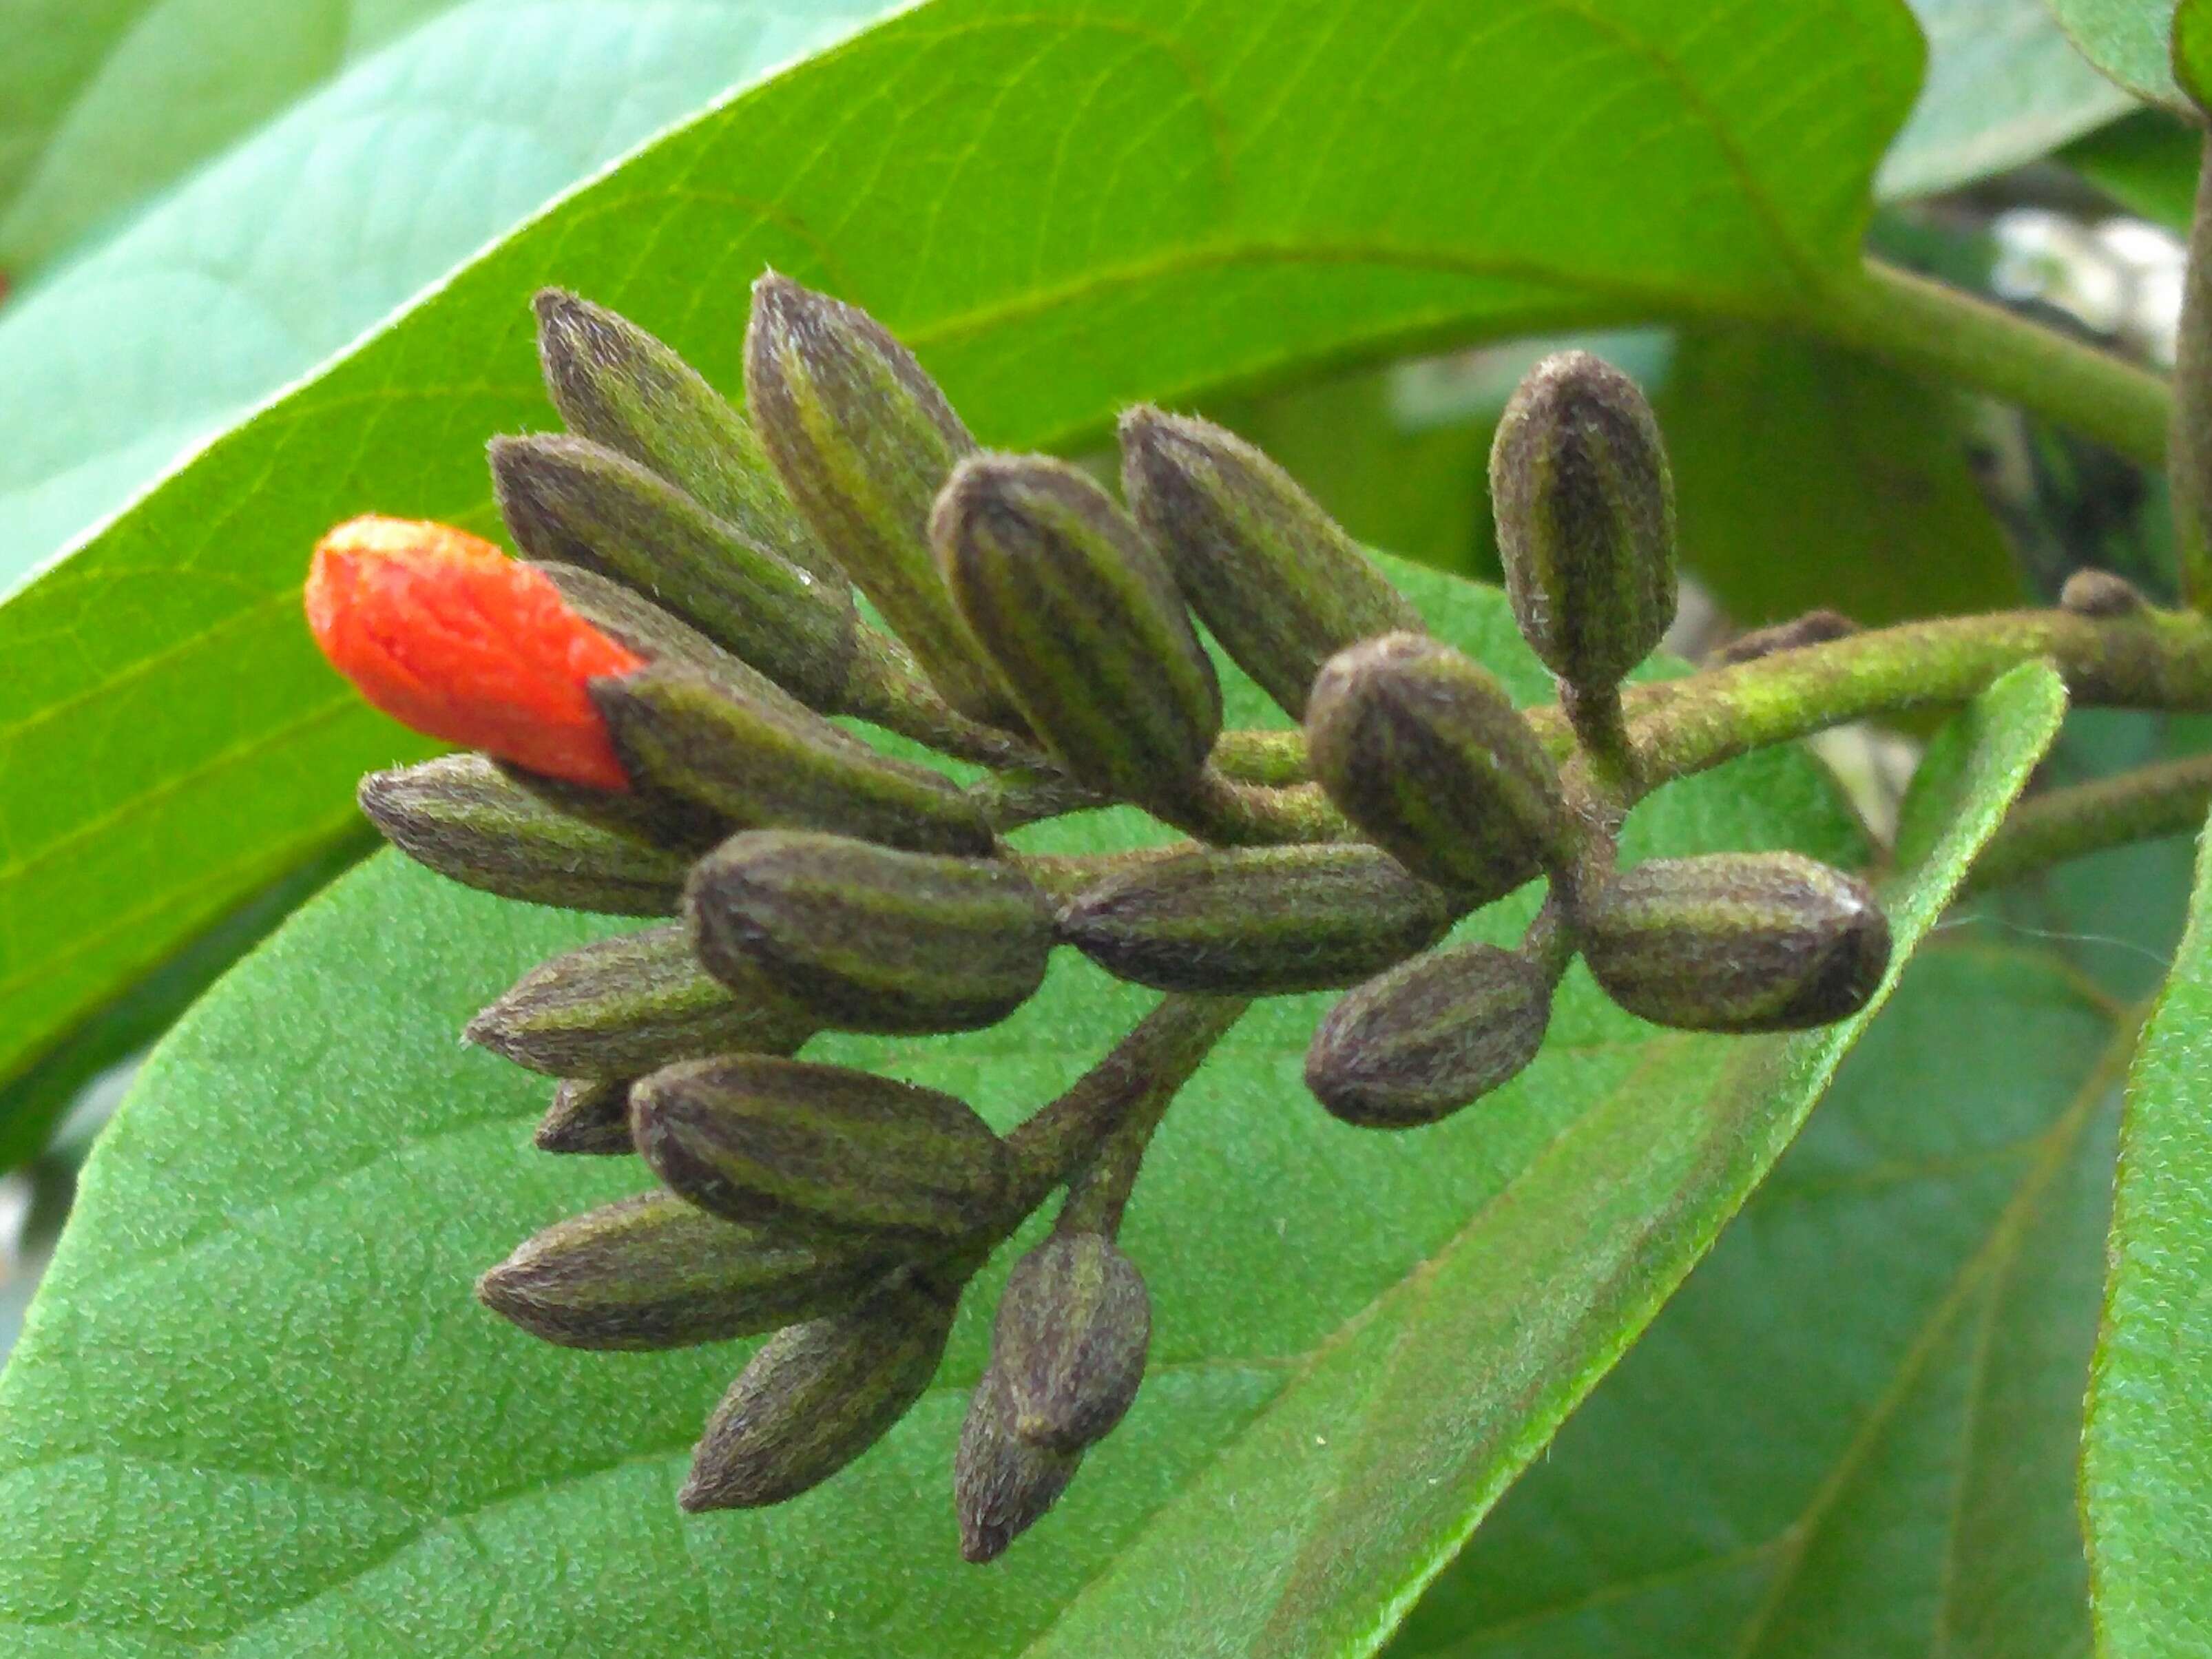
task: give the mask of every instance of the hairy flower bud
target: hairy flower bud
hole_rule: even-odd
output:
[[[767,976],[833,1030],[917,1035],[994,1025],[1033,995],[1043,979],[1054,939],[1053,911],[1042,894],[1013,866],[1002,860],[906,853],[819,832],[758,831],[736,836],[694,866],[684,903],[696,956],[710,973]]]
[[[1313,678],[1326,659],[1346,647],[1377,635],[1422,629],[1420,615],[1326,512],[1268,457],[1219,426],[1141,405],[1125,412],[1120,424],[1124,489],[1132,511],[1150,542],[1166,557],[1182,592],[1231,657],[1294,718],[1303,714]]]
[[[1059,935],[1116,976],[1165,991],[1268,996],[1354,984],[1437,941],[1452,924],[1453,905],[1445,892],[1409,875],[1394,859],[1364,844],[1344,843],[1220,850],[1203,848],[1151,860],[1107,877],[1064,906]]]
[[[628,1100],[632,1078],[563,1079],[558,1085],[552,1103],[537,1127],[532,1142],[539,1150],[557,1154],[605,1156],[628,1155],[635,1150],[630,1131]]]
[[[1780,653],[1847,638],[1859,631],[1857,623],[1838,611],[1820,607],[1784,623],[1745,633],[1720,647],[1710,659],[1711,665],[1723,666],[1755,660]]]
[[[2144,594],[2124,577],[2109,571],[2086,568],[2075,571],[2067,578],[2058,599],[2059,608],[2077,616],[2106,618],[2146,615],[2151,608]]]
[[[912,1268],[902,1267],[880,1280],[852,1308],[779,1331],[755,1354],[710,1418],[678,1502],[688,1511],[770,1505],[796,1496],[834,1475],[878,1440],[927,1388],[942,1358],[958,1297]]]
[[[1004,1144],[967,1103],[949,1094],[848,1068],[767,1057],[726,1055],[665,1068],[636,1083],[631,1092],[632,1132],[646,1163],[679,1195],[730,1219],[793,1230],[869,1231],[939,1242],[966,1238],[999,1218],[1011,1176],[1011,1158]]]
[[[1718,854],[1646,861],[1582,896],[1576,913],[1577,932],[1586,961],[1604,991],[1626,1010],[1654,1023],[1687,1029],[1742,1032],[1802,1029],[1841,1020],[1863,1007],[1880,983],[1890,954],[1890,929],[1876,898],[1862,881],[1795,853]]]
[[[1110,1433],[1132,1405],[1143,1378],[1151,1330],[1150,1303],[1143,1279],[1134,1265],[1103,1232],[1057,1233],[1020,1260],[1011,1274],[995,1318],[991,1365],[1003,1378],[1010,1429],[1025,1443],[1064,1453],[1079,1451]]]
[[[1398,1129],[1436,1121],[1510,1080],[1535,1056],[1547,1030],[1553,988],[1539,965],[1521,956],[1483,943],[1419,956],[1351,991],[1324,1018],[1309,1046],[1304,1074],[1308,1087],[1333,1115],[1356,1126]]]
[[[1317,678],[1306,712],[1307,744],[1315,775],[1350,819],[1416,874],[1462,892],[1478,904],[1504,894],[1536,873],[1540,865],[1566,863],[1574,856],[1571,828],[1553,762],[1493,676],[1452,647],[1423,635],[1400,633],[1365,641],[1333,657]]]
[[[782,696],[746,695],[693,671],[662,664],[593,687],[623,761],[640,781],[707,806],[737,827],[821,829],[917,851],[981,854],[992,849],[994,836],[975,805],[945,776],[926,767],[883,755],[823,717]]]
[[[1573,686],[1588,690],[1613,686],[1657,646],[1674,618],[1676,599],[1673,485],[1656,422],[1634,381],[1586,351],[1548,356],[1528,374],[1510,401],[1494,439],[1490,468],[1498,538],[1510,599],[1524,636],[1553,672]]]
[[[956,1457],[954,1491],[963,1559],[976,1565],[997,1559],[1018,1535],[1049,1510],[1078,1471],[1083,1454],[1048,1449],[1021,1438],[1012,1431],[1004,1382],[994,1368],[987,1370],[971,1396]]]
[[[796,512],[751,425],[669,347],[623,317],[558,289],[546,289],[534,300],[541,362],[550,398],[568,429],[659,474],[744,535],[828,581],[842,582],[841,571]]]
[[[484,1304],[536,1337],[566,1347],[655,1351],[755,1334],[850,1302],[884,1270],[884,1261],[854,1242],[811,1240],[767,1233],[714,1217],[667,1193],[653,1192],[608,1205],[556,1224],[532,1238],[478,1281],[477,1294]]]
[[[550,580],[478,538],[442,524],[364,516],[339,525],[318,544],[304,592],[308,625],[325,655],[374,707],[427,735],[481,750],[550,776],[604,789],[621,790],[628,780],[585,687],[592,677],[625,673],[641,660],[571,611]]]
[[[687,868],[681,857],[599,829],[551,808],[483,757],[464,753],[366,776],[357,790],[360,807],[389,842],[421,864],[466,885],[510,898],[611,914],[668,916],[677,911]]]
[[[489,454],[501,510],[517,544],[528,557],[596,568],[654,598],[808,704],[836,708],[852,669],[860,624],[850,590],[842,578],[825,581],[715,517],[676,487],[620,454],[572,435],[495,438]]]
[[[811,1035],[817,1026],[763,978],[741,993],[708,975],[692,957],[685,928],[678,923],[609,938],[562,954],[534,969],[469,1024],[467,1039],[526,1067],[556,1076],[613,1076],[642,1073],[679,1060],[728,1050],[788,1054]]]

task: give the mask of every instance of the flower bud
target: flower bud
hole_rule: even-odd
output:
[[[570,610],[647,663],[668,659],[732,678],[746,686],[771,684],[765,677],[637,590],[593,568],[555,561],[532,561],[530,566],[552,582]]]
[[[1012,1430],[1002,1380],[994,1369],[987,1370],[972,1395],[956,1457],[954,1490],[963,1558],[970,1563],[985,1564],[1003,1553],[1013,1540],[1048,1511],[1076,1474],[1083,1454],[1046,1449],[1020,1438]]]
[[[684,905],[696,957],[710,973],[731,972],[743,981],[764,975],[832,1030],[920,1035],[995,1025],[1030,998],[1042,982],[1054,939],[1053,913],[1043,895],[1014,866],[1000,860],[906,853],[820,833],[761,831],[738,835],[693,867]]]
[[[938,499],[929,527],[946,584],[970,631],[989,654],[1030,729],[1071,774],[1097,789],[1139,800],[1173,797],[1203,765],[1221,726],[1220,688],[1166,565],[1103,489],[1075,468],[1049,459],[985,454],[962,462]]]
[[[534,1236],[477,1282],[477,1294],[485,1305],[533,1335],[562,1346],[604,1350],[658,1350],[728,1340],[808,1318],[848,1303],[884,1271],[884,1261],[850,1242],[809,1240],[769,1234],[715,1218],[667,1193],[651,1192],[569,1218]]]
[[[842,578],[825,581],[719,520],[677,488],[622,455],[570,435],[495,438],[489,453],[501,510],[517,544],[528,557],[595,568],[625,582],[686,619],[811,707],[836,708],[852,667],[859,623],[850,589]]]
[[[1494,678],[1450,647],[1422,635],[1399,634],[1365,641],[1333,657],[1317,678],[1305,714],[1309,752],[1316,776],[1347,817],[1415,873],[1461,892],[1474,905],[1500,896],[1535,874],[1540,865],[1568,862],[1574,854],[1571,824],[1552,759]]]
[[[665,1068],[641,1080],[631,1091],[632,1127],[638,1149],[649,1166],[679,1195],[729,1219],[797,1231],[848,1231],[906,1236],[925,1243],[967,1238],[1000,1218],[1012,1169],[1006,1146],[967,1103],[949,1094],[844,1067],[732,1054]]]
[[[632,1078],[563,1079],[558,1085],[553,1102],[535,1131],[534,1145],[541,1151],[559,1154],[610,1156],[630,1154],[635,1149],[629,1127],[628,1100]]]
[[[744,695],[694,672],[663,664],[593,687],[623,761],[640,781],[708,807],[736,827],[820,829],[916,851],[981,854],[992,849],[993,834],[975,805],[944,774],[882,754],[816,713],[782,696]]]
[[[1859,631],[1857,624],[1838,611],[1820,607],[1783,623],[1744,633],[1717,649],[1710,659],[1711,665],[1723,666],[1759,659],[1784,651],[1797,649],[1846,638]]]
[[[365,776],[357,791],[361,808],[388,841],[416,861],[461,884],[510,898],[610,914],[666,916],[676,913],[687,870],[683,858],[597,828],[554,810],[481,756],[463,753]]]
[[[1142,1383],[1151,1330],[1150,1301],[1142,1277],[1133,1262],[1102,1232],[1057,1233],[1019,1261],[1010,1277],[995,1319],[991,1366],[1003,1378],[1010,1428],[1024,1442],[1061,1453],[1077,1452],[1104,1437],[1124,1417]]]
[[[678,1501],[687,1511],[765,1506],[797,1496],[837,1473],[879,1439],[927,1389],[940,1363],[957,1306],[957,1291],[949,1292],[908,1267],[887,1274],[854,1307],[779,1331],[755,1355],[710,1418]]]
[[[794,509],[752,426],[669,347],[617,314],[558,289],[546,289],[534,300],[541,361],[550,398],[570,430],[659,474],[744,536],[828,581],[842,582],[842,573]]]
[[[641,660],[571,611],[547,578],[472,535],[435,523],[364,517],[339,525],[318,544],[304,592],[308,624],[325,656],[377,708],[422,733],[490,753],[547,775],[608,790],[625,788],[627,779],[585,687],[591,677],[629,672]]]
[[[466,1029],[467,1039],[526,1067],[557,1077],[637,1074],[677,1060],[727,1050],[788,1054],[815,1031],[816,1024],[762,979],[741,993],[707,975],[692,957],[685,928],[671,924],[603,939],[555,957],[526,975],[506,994],[477,1014]]]
[[[948,700],[963,714],[991,724],[1005,724],[1009,707],[954,610],[931,558],[927,531],[931,504],[957,462],[975,448],[973,439],[915,357],[866,313],[769,272],[756,281],[745,349],[746,396],[764,445],[793,501],[822,544],[830,547]]]
[[[1657,646],[1674,618],[1676,601],[1673,486],[1658,426],[1635,382],[1588,352],[1577,350],[1547,356],[1519,385],[1495,433],[1490,469],[1497,534],[1510,601],[1524,636],[1553,673],[1586,690],[1613,686]]]
[[[2067,578],[2058,599],[2059,608],[2077,616],[2106,618],[2147,615],[2151,606],[2143,593],[2124,577],[2109,571],[2086,568],[2078,569]]]
[[[1273,460],[1230,432],[1202,419],[1170,416],[1146,404],[1125,412],[1119,425],[1125,495],[1147,538],[1168,561],[1182,593],[1233,660],[1294,717],[1302,716],[1314,677],[1326,659],[1348,645],[1382,634],[1423,629],[1421,617],[1342,529]]]
[[[1743,1032],[1802,1029],[1838,1021],[1863,1007],[1881,982],[1892,946],[1887,921],[1871,890],[1857,878],[1793,853],[1719,854],[1647,861],[1613,878],[1579,902],[1574,920],[1583,955],[1598,983],[1620,1006],[1649,1021],[1686,1029]]]
[[[1449,896],[1370,846],[1340,843],[1219,850],[1204,848],[1153,859],[1109,876],[1078,895],[1060,912],[1059,936],[1118,977],[1163,990],[1219,994],[1272,995],[1353,985],[1437,941],[1450,927],[1455,911]]]
[[[1308,1049],[1304,1074],[1308,1087],[1332,1115],[1355,1126],[1389,1128],[1413,1127],[1438,1121],[1511,1079],[1536,1055],[1547,1026],[1553,986],[1540,967],[1519,955],[1481,943],[1417,957],[1351,991],[1323,1018]]]

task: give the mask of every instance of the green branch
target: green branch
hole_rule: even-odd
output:
[[[2212,808],[2212,756],[2197,756],[2037,796],[2017,805],[1976,860],[1965,888],[1969,893],[1990,890],[2072,859],[2130,843],[2198,832]]]

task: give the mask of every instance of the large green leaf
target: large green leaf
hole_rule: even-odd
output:
[[[2205,1109],[2212,1067],[2212,840],[2201,848],[2191,921],[2128,1081],[2104,1323],[2098,1346],[2083,1468],[2100,1651],[2116,1659],[2202,1654],[2212,1642],[2212,1117]]]
[[[356,703],[313,656],[295,615],[306,548],[331,520],[366,507],[490,524],[479,445],[494,431],[547,423],[527,333],[527,293],[549,279],[579,287],[670,337],[723,386],[735,385],[744,283],[769,261],[870,307],[914,342],[990,441],[1030,446],[1098,429],[1117,404],[1283,373],[1295,363],[1431,335],[1506,331],[1563,319],[1690,309],[1775,314],[1815,305],[1820,282],[1854,266],[1873,161],[1910,97],[1917,42],[1893,0],[1813,0],[1784,9],[1740,0],[1689,29],[1674,0],[1424,0],[1376,15],[1346,0],[1137,0],[1097,14],[1088,0],[934,0],[765,85],[651,147],[495,250],[339,363],[216,443],[0,611],[0,652],[14,678],[0,743],[0,1073],[336,828],[358,771],[420,749]]]
[[[604,1651],[898,1655],[1328,1650],[1340,1629],[1367,1644],[1658,1303],[1796,1127],[1857,1024],[1788,1041],[1661,1034],[1611,1008],[1577,969],[1536,1066],[1485,1107],[1417,1135],[1348,1131],[1304,1097],[1299,1057],[1323,997],[1266,1003],[1237,1030],[1168,1121],[1127,1237],[1153,1282],[1158,1363],[1138,1408],[1053,1517],[994,1571],[957,1563],[945,1482],[963,1391],[978,1368],[994,1277],[969,1300],[939,1384],[881,1449],[822,1492],[770,1513],[681,1520],[672,1501],[696,1425],[737,1363],[726,1348],[651,1357],[593,1357],[544,1349],[472,1307],[469,1278],[535,1226],[642,1183],[634,1164],[544,1158],[526,1144],[544,1085],[453,1041],[466,1014],[536,958],[605,926],[459,890],[385,857],[308,907],[176,1030],[88,1165],[80,1207],[0,1394],[0,1618],[32,1653],[164,1654],[181,1642],[235,1654]],[[1061,1086],[1144,1006],[1146,997],[1069,961],[1016,1020],[988,1034],[927,1042],[835,1038],[821,1052],[964,1092],[1002,1126]],[[1632,822],[1632,851],[1790,844],[1850,858],[1856,836],[1817,768],[1776,751],[1662,793]],[[2046,672],[2025,669],[1994,694],[1942,776],[1954,826],[1890,895],[1906,951],[2048,737],[2058,696]],[[1434,626],[1495,665],[1523,698],[1547,684],[1493,592],[1407,572]],[[1133,833],[1116,814],[1041,828],[1042,844],[1092,849]],[[1473,924],[1499,938],[1529,913],[1526,893]],[[1257,694],[1235,683],[1232,712],[1256,717]]]
[[[2203,146],[2202,136],[2163,111],[2146,110],[2069,145],[2060,156],[2131,211],[2185,234],[2192,212]]]
[[[2184,100],[2172,76],[2172,32],[2177,0],[2049,0],[2063,27],[2090,63],[2124,89],[2150,101],[2179,107]]]

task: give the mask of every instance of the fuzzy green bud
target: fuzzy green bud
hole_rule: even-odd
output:
[[[1000,860],[901,852],[836,836],[797,831],[757,831],[738,836],[694,866],[684,903],[696,956],[710,973],[767,976],[833,1030],[921,1035],[996,1024],[1029,999],[1042,983],[1054,942],[1053,911],[1043,895],[1012,864]]]
[[[963,1559],[978,1565],[997,1559],[1016,1538],[1049,1510],[1078,1471],[1083,1454],[1048,1449],[1020,1438],[1012,1430],[1004,1384],[994,1369],[987,1371],[972,1395],[955,1461],[954,1495]]]
[[[1309,1046],[1304,1074],[1308,1087],[1332,1115],[1355,1126],[1391,1128],[1413,1127],[1438,1121],[1511,1079],[1536,1055],[1548,1022],[1553,985],[1540,966],[1518,955],[1484,943],[1416,957],[1349,993],[1324,1018]]]
[[[1591,354],[1576,349],[1547,356],[1524,378],[1508,405],[1494,438],[1490,470],[1498,539],[1510,602],[1525,638],[1553,672],[1577,689],[1612,687],[1658,645],[1675,615],[1674,488],[1656,417],[1634,381]]]
[[[554,1100],[537,1127],[532,1142],[539,1150],[557,1154],[612,1156],[633,1152],[627,1097],[633,1079],[626,1078],[563,1079],[557,1086]]]
[[[1133,1402],[1144,1374],[1151,1330],[1151,1307],[1143,1279],[1133,1263],[1101,1231],[1057,1233],[1020,1260],[1010,1277],[994,1326],[992,1367],[1003,1376],[1010,1427],[1024,1443],[1065,1453],[1079,1451],[1112,1431]]]
[[[1170,571],[1124,512],[1085,473],[1048,458],[981,455],[963,461],[938,499],[930,529],[946,586],[973,635],[988,653],[1030,729],[1069,772],[1096,789],[1141,801],[1176,799],[1203,765],[1220,730],[1223,707],[1216,673],[1197,638]]]
[[[490,459],[500,507],[517,544],[529,558],[597,568],[653,597],[812,707],[836,708],[851,672],[860,624],[850,590],[842,577],[825,581],[720,520],[673,485],[622,455],[573,435],[543,434],[492,441]]]
[[[1628,1011],[1657,1024],[1686,1029],[1745,1032],[1802,1029],[1833,1023],[1862,1009],[1881,982],[1892,949],[1889,926],[1877,900],[1864,882],[1795,853],[1717,854],[1648,861],[1618,875],[1579,899],[1574,921],[1588,966],[1606,993]]]
[[[1437,941],[1451,925],[1455,907],[1443,891],[1412,876],[1395,860],[1364,843],[1328,843],[1273,848],[1194,850],[1150,860],[1109,876],[1079,894],[1060,912],[1060,937],[1117,976],[1165,991],[1271,996],[1354,984]]]
[[[815,1031],[817,1024],[762,978],[740,993],[705,973],[691,954],[686,928],[675,923],[600,940],[556,957],[530,972],[468,1024],[467,1039],[526,1067],[558,1077],[635,1075],[677,1060],[728,1050],[788,1054]]]
[[[632,1133],[645,1162],[678,1194],[728,1219],[794,1230],[866,1231],[938,1242],[966,1238],[1000,1218],[1012,1171],[1007,1147],[966,1103],[949,1094],[843,1067],[765,1057],[728,1055],[665,1068],[641,1080],[631,1091]]]
[[[1333,519],[1279,466],[1253,446],[1204,419],[1169,415],[1146,404],[1125,412],[1119,425],[1124,489],[1132,511],[1150,542],[1164,556],[1183,594],[1233,660],[1294,717],[1302,716],[1314,677],[1324,661],[1347,646],[1381,634],[1422,629],[1420,615]]]
[[[836,1474],[881,1437],[927,1389],[941,1360],[957,1306],[957,1291],[949,1291],[912,1268],[899,1268],[879,1280],[854,1307],[779,1331],[756,1354],[720,1403],[695,1451],[691,1471],[678,1498],[690,1511],[770,1505],[794,1497]]]
[[[535,1336],[560,1346],[585,1349],[658,1350],[728,1340],[809,1318],[851,1301],[884,1271],[884,1262],[854,1244],[769,1235],[711,1216],[670,1194],[656,1192],[623,1200],[567,1219],[534,1236],[478,1281],[477,1294],[485,1305]]]
[[[390,842],[416,861],[465,885],[512,898],[611,914],[667,916],[675,913],[685,878],[686,863],[676,854],[644,845],[556,811],[482,756],[464,753],[366,776],[358,788],[360,807]]]
[[[744,663],[641,592],[594,568],[555,561],[531,561],[532,566],[554,583],[568,608],[647,661],[666,660],[691,666],[749,689],[774,685],[761,672]]]
[[[924,766],[884,756],[824,718],[783,696],[745,695],[684,668],[656,665],[625,676],[592,682],[593,698],[608,722],[615,746],[633,778],[710,808],[736,827],[821,829],[915,851],[981,854],[991,850],[994,835],[975,805],[947,777]]]
[[[744,535],[827,580],[842,580],[836,561],[826,554],[793,507],[752,426],[668,346],[617,314],[558,289],[547,289],[535,297],[540,357],[549,395],[568,429],[659,474]]]

